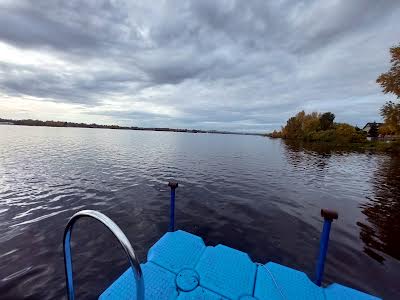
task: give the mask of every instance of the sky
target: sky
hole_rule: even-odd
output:
[[[385,101],[395,98],[389,95],[383,95],[375,81],[379,74],[386,71],[390,64],[389,48],[400,43],[400,1],[396,0],[252,1],[205,0],[181,1],[112,1],[0,0],[0,118],[56,120],[133,126],[210,129],[255,132],[263,132],[281,128],[289,117],[302,110],[335,113],[337,122],[345,122],[362,127],[367,122],[380,120],[379,109]]]

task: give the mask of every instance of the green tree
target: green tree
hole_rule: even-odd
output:
[[[378,126],[376,122],[373,122],[370,127],[369,134],[370,137],[374,137],[374,138],[378,137],[379,134],[378,129],[379,131]]]
[[[288,119],[286,126],[284,127],[282,131],[285,138],[292,139],[298,139],[302,137],[303,133],[302,128],[302,124],[297,115],[296,117],[292,117]]]
[[[388,130],[393,132],[396,133],[400,133],[400,103],[395,103],[391,101],[389,101],[380,109],[380,113],[381,115],[384,119],[385,126]]]
[[[400,43],[398,46],[390,48],[391,60],[392,65],[388,72],[382,74],[377,78],[376,82],[382,86],[384,94],[391,93],[395,94],[400,99]]]
[[[352,126],[348,124],[344,123],[340,123],[340,124],[335,125],[335,133],[336,137],[335,141],[338,143],[346,144],[347,143],[360,143],[365,142],[366,138],[362,132],[357,132],[355,128]]]
[[[386,125],[388,124],[383,124],[383,125],[379,127],[379,131],[378,131],[382,136],[386,136],[395,134],[395,132],[388,126]]]
[[[333,126],[333,122],[335,118],[335,116],[334,114],[330,112],[325,112],[327,113],[322,114],[320,118],[320,124],[321,130],[327,130],[332,128]]]
[[[316,112],[312,112],[311,114],[306,114],[303,119],[303,130],[305,134],[308,134],[319,129],[320,125],[320,114]]]
[[[400,45],[390,48],[391,60],[391,68],[387,72],[380,75],[377,80],[377,83],[381,85],[385,94],[390,93],[395,94],[399,100],[400,96]],[[380,114],[384,119],[385,125],[385,132],[400,133],[400,103],[395,103],[389,100],[380,110]]]

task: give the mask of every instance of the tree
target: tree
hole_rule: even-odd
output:
[[[378,131],[380,135],[385,136],[392,135],[396,133],[389,127],[385,124],[381,125],[383,126],[380,126]]]
[[[400,133],[400,103],[395,103],[391,101],[389,101],[380,109],[380,113],[384,120],[385,125],[389,131],[391,131],[395,133]]]
[[[362,132],[357,132],[355,128],[352,126],[348,124],[344,123],[340,123],[335,126],[335,136],[336,134],[335,142],[344,144],[351,143],[360,143],[365,142],[366,137],[365,136]]]
[[[303,111],[296,114],[296,116],[292,117],[287,121],[286,126],[282,128],[282,132],[281,133],[284,138],[293,139],[307,139],[310,134],[315,131],[320,127],[319,121],[320,117],[319,113],[314,112],[310,114],[307,114]]]
[[[382,74],[377,78],[376,82],[382,86],[384,94],[391,93],[395,94],[400,99],[400,43],[398,46],[390,48],[391,60],[392,65],[388,72]]]
[[[282,137],[282,133],[275,130],[274,130],[270,136],[270,137],[275,138],[281,138]]]
[[[335,115],[334,114],[330,112],[325,112],[327,113],[322,114],[320,118],[320,124],[321,130],[327,130],[331,128],[332,128],[334,119],[335,119]]]
[[[305,134],[309,134],[310,133],[318,130],[320,126],[320,114],[316,112],[312,112],[311,114],[306,114],[303,119],[303,130]]]
[[[303,133],[302,128],[302,124],[297,115],[296,117],[292,117],[288,119],[286,126],[283,128],[282,132],[285,138],[292,139],[297,139],[302,138]]]
[[[400,43],[398,46],[390,48],[391,60],[392,65],[388,72],[381,74],[376,81],[382,86],[384,94],[391,93],[395,95],[400,99]],[[396,103],[389,101],[380,109],[380,113],[384,120],[385,132],[389,132],[400,133],[400,103]]]
[[[377,123],[375,122],[373,122],[370,127],[369,134],[369,136],[375,138],[379,136],[378,127]]]

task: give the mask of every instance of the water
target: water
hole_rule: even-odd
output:
[[[313,279],[322,220],[319,214],[322,206],[339,210],[339,220],[333,223],[324,283],[339,282],[388,299],[400,298],[399,280],[400,272],[400,157],[363,153],[337,153],[324,149],[307,149],[256,136],[244,136],[108,130],[92,129],[0,126],[0,299],[66,299],[62,249],[62,239],[64,227],[69,217],[80,209],[95,209],[107,214],[122,228],[143,261],[149,247],[162,236],[168,226],[169,192],[165,182],[172,178],[177,179],[180,185],[177,191],[176,214],[177,227],[201,236],[210,245],[222,243],[249,253],[252,259],[260,262],[275,261],[304,271]],[[122,250],[102,226],[90,220],[81,220],[77,225],[72,236],[76,292],[79,299],[95,299],[127,266]]]

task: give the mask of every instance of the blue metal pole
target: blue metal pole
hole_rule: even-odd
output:
[[[128,239],[117,225],[113,221],[103,214],[97,211],[89,210],[83,210],[76,213],[70,218],[64,231],[64,238],[63,242],[65,271],[67,282],[67,286],[68,300],[74,300],[73,270],[72,265],[71,240],[72,230],[75,223],[78,219],[85,217],[92,218],[102,223],[117,239],[127,255],[134,277],[135,282],[132,284],[136,284],[136,300],[144,300],[144,290],[143,275],[139,260],[138,260],[134,251]]]
[[[338,216],[337,212],[322,209],[321,214],[324,218],[324,223],[320,241],[320,248],[316,271],[316,279],[315,281],[316,285],[321,286],[322,281],[323,277],[325,262],[328,248],[329,238],[331,226],[333,219],[337,219],[339,217]]]
[[[171,189],[170,196],[171,194],[170,201],[170,218],[169,227],[168,231],[173,232],[175,229],[175,191],[178,186],[178,183],[174,181],[170,181],[168,184],[168,185]]]
[[[72,264],[72,257],[70,243],[71,239],[71,235],[72,225],[70,230],[65,233],[64,243],[63,248],[64,246],[64,257],[65,269],[67,285],[68,297],[69,300],[73,300],[75,299],[74,295],[73,273]]]

